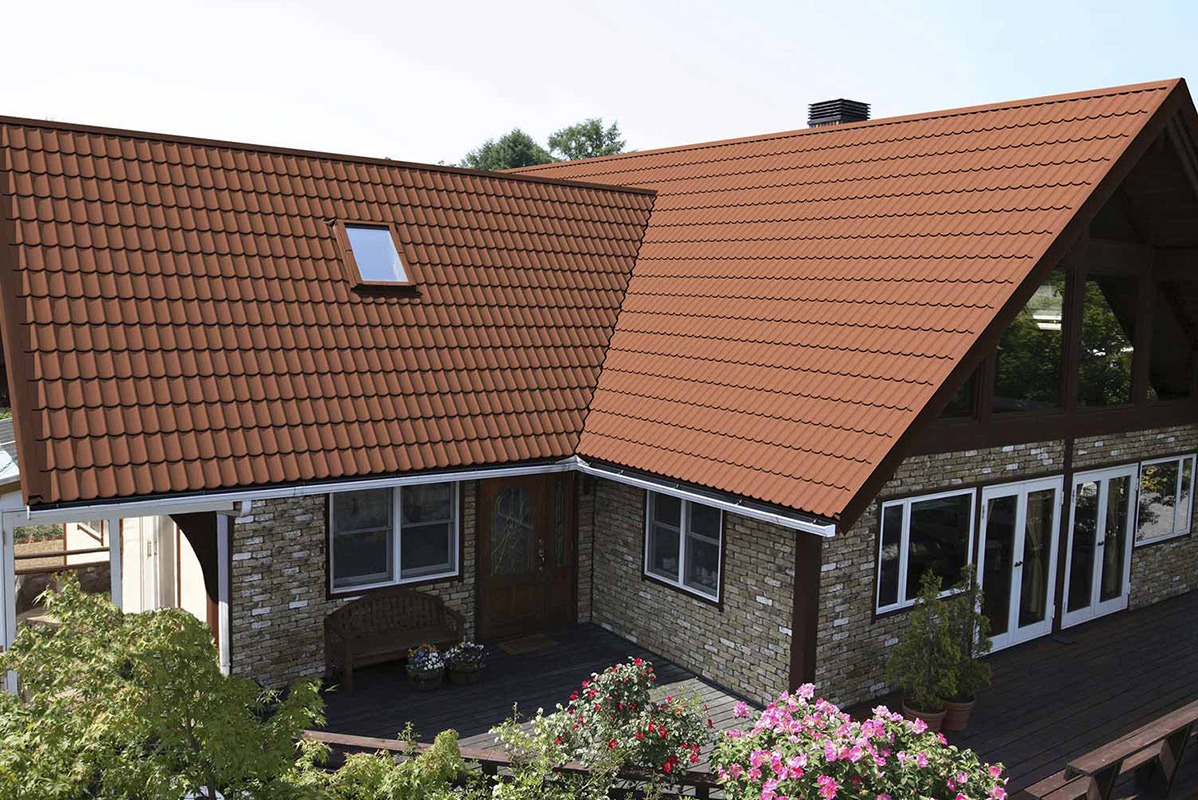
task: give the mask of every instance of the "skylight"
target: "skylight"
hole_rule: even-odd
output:
[[[379,284],[383,283],[406,284],[410,281],[400,257],[390,227],[347,224],[346,229],[352,254],[360,275],[362,282]]]

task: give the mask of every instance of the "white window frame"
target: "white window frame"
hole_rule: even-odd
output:
[[[461,546],[459,482],[435,482],[446,484],[450,487],[450,526],[452,539],[450,549],[452,568],[446,571],[421,575],[404,579],[402,575],[402,505],[403,489],[435,484],[433,483],[391,487],[392,498],[392,524],[391,533],[392,579],[353,586],[337,587],[335,583],[334,510],[333,492],[329,496],[327,523],[328,568],[328,583],[330,595],[341,597],[352,597],[372,589],[409,584],[420,584],[459,577],[461,573]]]
[[[1139,464],[1136,472],[1135,521],[1132,533],[1133,547],[1145,546],[1190,535],[1193,529],[1193,516],[1195,473],[1198,469],[1198,462],[1194,453],[1142,460]],[[1141,488],[1144,468],[1153,465],[1170,463],[1175,461],[1178,465],[1178,474],[1174,497],[1174,530],[1170,533],[1141,539],[1139,535],[1140,521],[1139,517]],[[1191,467],[1189,486],[1190,505],[1186,526],[1183,530],[1176,527],[1176,514],[1181,502],[1181,491],[1183,486],[1184,464],[1188,460]]]
[[[911,505],[956,496],[969,496],[969,525],[965,566],[973,565],[975,558],[975,546],[977,503],[977,488],[951,490],[887,501],[881,504],[878,516],[878,540],[875,564],[875,610],[877,614],[892,612],[913,606],[917,600],[907,600],[907,579],[910,537]],[[899,545],[897,602],[887,605],[880,605],[880,598],[882,574],[882,560],[884,540],[882,527],[887,509],[896,506],[903,507]],[[950,587],[941,591],[940,598],[949,596],[954,593]]]
[[[663,583],[709,602],[721,603],[724,553],[724,513],[722,509],[650,490],[646,490],[645,504],[645,523],[644,532],[643,575],[651,580]],[[686,546],[688,535],[711,544],[710,536],[690,532],[691,506],[702,505],[719,513],[717,546],[718,554],[716,577],[716,590],[714,595],[685,583],[687,550]],[[653,523],[652,508],[653,499],[656,494],[678,500],[680,504],[678,576],[675,580],[650,569],[650,529]]]

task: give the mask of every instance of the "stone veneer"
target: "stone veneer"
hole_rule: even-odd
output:
[[[788,687],[795,552],[794,533],[773,525],[726,513],[722,608],[643,577],[644,520],[646,491],[606,480],[594,480],[591,524],[580,513],[580,539],[594,537],[592,620],[722,686],[755,700],[766,700]]]
[[[232,674],[254,678],[267,686],[280,686],[299,678],[324,674],[323,620],[327,614],[347,601],[343,598],[329,599],[326,592],[327,508],[324,494],[291,498],[254,501],[249,515],[235,519],[233,527],[230,613]],[[476,483],[458,484],[465,501],[461,520],[460,578],[418,587],[441,596],[447,604],[465,616],[468,636],[473,636],[475,599],[474,563]]]
[[[933,492],[967,484],[998,484],[1064,472],[1065,442],[1060,440],[906,458],[854,526],[824,543],[817,648],[817,682],[822,693],[838,703],[855,703],[875,697],[889,690],[883,675],[888,648],[895,644],[906,625],[906,613],[898,612],[874,619],[878,513],[880,501],[893,497]],[[1198,537],[1186,537],[1133,549],[1130,606],[1137,607],[1198,587]],[[1198,451],[1198,426],[1179,427],[1079,439],[1074,442],[1073,462],[1075,471],[1159,456]]]

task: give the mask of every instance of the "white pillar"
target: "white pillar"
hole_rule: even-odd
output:
[[[9,649],[16,637],[16,588],[15,565],[15,545],[14,534],[16,526],[14,514],[6,513],[0,516],[0,649]],[[17,677],[15,672],[10,671],[0,675],[4,688],[13,693],[17,692]]]
[[[109,558],[110,562],[111,592],[111,599],[118,608],[123,608],[122,548],[123,540],[121,525],[121,519],[117,517],[107,519]]]
[[[218,574],[218,644],[220,668],[223,674],[230,674],[231,668],[230,646],[231,642],[230,627],[230,610],[229,606],[230,594],[230,539],[229,535],[230,515],[217,512],[216,519]]]

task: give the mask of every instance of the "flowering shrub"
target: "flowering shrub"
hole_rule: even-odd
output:
[[[432,676],[443,672],[445,668],[445,661],[442,655],[438,651],[435,645],[422,643],[419,647],[409,650],[407,656],[407,673],[419,677]]]
[[[834,705],[822,699],[813,700],[813,686],[805,685],[794,694],[785,694],[764,710],[749,730],[728,730],[718,745],[712,761],[729,800],[783,800],[787,798],[821,798],[825,800],[905,800],[909,798],[945,798],[949,800],[1003,800],[1006,796],[1001,765],[986,765],[971,751],[949,746],[942,735],[930,732],[921,720],[909,722],[880,705],[869,720],[854,721]],[[735,711],[740,718],[751,714],[742,703]]]
[[[452,670],[470,670],[482,668],[485,658],[485,646],[476,643],[465,641],[451,648],[445,655],[444,659],[447,666]]]

